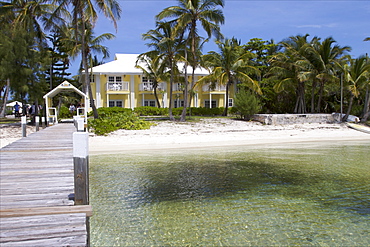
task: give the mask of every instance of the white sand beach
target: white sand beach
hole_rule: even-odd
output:
[[[256,122],[251,122],[225,118],[204,118],[199,121],[193,122],[182,122],[156,121],[154,126],[147,130],[118,130],[106,136],[96,136],[90,132],[89,145],[89,155],[131,152],[135,150],[158,150],[178,148],[194,148],[218,146],[243,145],[272,144],[314,141],[327,141],[356,140],[370,140],[370,134],[365,133],[348,128],[345,124],[303,124],[281,125],[266,125]],[[0,125],[0,137],[1,135],[0,147],[3,147],[23,137],[20,125]],[[27,136],[36,130],[34,126],[27,126]]]
[[[194,148],[218,146],[243,145],[272,144],[314,141],[332,141],[334,142],[342,140],[370,140],[370,134],[365,133],[348,128],[345,124],[303,124],[281,125],[266,125],[256,122],[252,122],[223,118],[206,118],[196,122],[181,122],[159,121],[148,130],[119,130],[109,134],[108,136],[99,136],[91,135],[89,141],[89,151],[90,155],[118,153],[146,150],[158,150],[178,148]]]
[[[22,138],[22,131],[21,124],[15,123],[11,123],[13,124],[0,124],[0,148],[1,148],[13,142]],[[32,133],[36,131],[35,126],[31,126],[27,125],[26,130],[26,134],[27,136]]]

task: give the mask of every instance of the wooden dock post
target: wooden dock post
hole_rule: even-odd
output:
[[[73,132],[73,153],[74,169],[75,205],[89,205],[89,186],[88,171],[89,173],[88,164],[88,132]]]
[[[26,116],[22,116],[21,118],[22,132],[22,137],[26,137],[26,130],[27,118]]]
[[[88,150],[88,132],[73,132],[73,151],[74,173],[74,199],[75,205],[89,205],[89,173]],[[87,242],[87,246],[90,246],[90,221],[88,215],[86,218]]]

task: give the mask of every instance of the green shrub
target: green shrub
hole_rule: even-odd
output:
[[[160,108],[148,106],[142,106],[134,108],[134,112],[140,116],[159,116],[168,115],[168,108]]]
[[[259,101],[256,96],[249,91],[247,89],[246,91],[242,90],[235,95],[235,108],[236,113],[240,114],[241,118],[247,118],[257,113],[261,109],[261,105]]]
[[[58,118],[60,119],[71,118],[72,116],[72,115],[69,110],[69,108],[65,106],[61,106],[58,113]]]
[[[176,108],[172,108],[172,114],[175,116],[180,116],[182,114],[183,108],[184,107],[180,107]]]
[[[89,119],[88,122],[89,131],[91,131],[98,135],[105,135],[116,130],[121,129],[132,130],[149,129],[152,124],[139,118],[138,116],[131,111],[113,111],[109,112],[105,111],[100,114],[98,119]],[[123,109],[125,108],[120,108]]]
[[[108,116],[119,113],[132,113],[132,109],[128,108],[116,107],[102,107],[97,109],[98,113],[98,115],[103,117]]]
[[[6,111],[6,115],[13,115],[14,114],[12,109],[7,109]]]
[[[224,111],[224,107],[216,107],[212,108],[200,107],[191,107],[190,109],[192,117],[193,116],[218,116],[222,115],[223,111]],[[188,114],[189,112],[189,107],[188,109]]]

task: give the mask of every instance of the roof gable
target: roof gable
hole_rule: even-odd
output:
[[[139,74],[139,75],[143,74],[142,70],[139,68],[135,67],[137,59],[140,54],[115,54],[115,60],[108,62],[104,64],[93,67],[92,70],[93,74]],[[197,75],[208,75],[209,73],[206,69],[202,68],[196,68],[195,73]],[[187,70],[188,75],[192,75],[192,67],[188,65]],[[183,64],[179,63],[179,69],[183,71]]]
[[[86,94],[85,94],[75,87],[70,83],[67,81],[65,81],[59,85],[49,92],[42,97],[45,98],[51,98],[53,97],[63,90],[72,91],[73,91],[86,98],[87,98]]]

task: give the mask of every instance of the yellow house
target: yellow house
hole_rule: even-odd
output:
[[[92,68],[91,85],[97,108],[102,107],[114,107],[133,108],[141,106],[150,106],[157,107],[153,90],[153,82],[143,74],[142,70],[135,67],[136,62],[139,54],[115,54],[115,60]],[[194,107],[221,107],[225,106],[226,98],[226,87],[218,85],[214,88],[210,89],[209,85],[198,85],[195,89],[195,94],[191,106]],[[170,98],[169,96],[170,88],[169,82],[161,82],[157,89],[157,94],[161,103],[161,107],[168,107]],[[175,82],[173,86],[173,100],[172,105],[174,108],[183,106],[184,102],[183,93],[183,85],[179,82]],[[204,76],[210,73],[202,67],[195,70],[195,81]],[[189,76],[189,82],[191,79],[192,68],[189,65],[187,72]],[[228,102],[231,107],[233,102],[231,97]],[[145,65],[141,64],[142,68]]]

